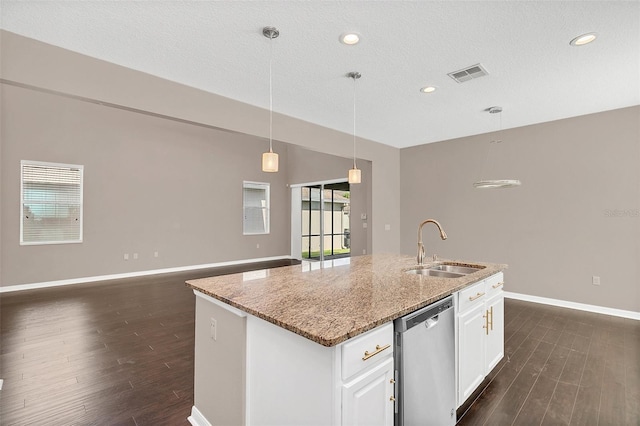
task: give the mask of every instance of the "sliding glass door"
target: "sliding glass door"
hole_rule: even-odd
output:
[[[350,200],[349,183],[343,183],[321,184],[301,187],[301,197],[302,259],[321,260],[350,256]]]

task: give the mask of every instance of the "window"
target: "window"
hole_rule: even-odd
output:
[[[77,243],[82,242],[82,202],[83,166],[36,162],[32,161],[21,161],[21,214],[20,245],[68,243]]]
[[[270,185],[266,183],[249,182],[245,181],[243,184],[243,235],[265,234],[269,234],[270,196]]]

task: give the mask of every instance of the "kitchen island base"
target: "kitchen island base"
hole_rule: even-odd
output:
[[[393,424],[393,328],[391,322],[334,347],[326,347],[251,315],[245,313],[195,290],[196,298],[195,399],[190,422],[195,426],[224,424],[251,425],[275,424],[286,425]],[[388,348],[364,361],[365,346],[372,352],[389,344]]]

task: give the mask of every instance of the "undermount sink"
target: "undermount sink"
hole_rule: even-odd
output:
[[[445,264],[439,264],[428,267],[419,267],[405,271],[406,273],[411,274],[447,278],[458,278],[475,272],[484,268],[484,266]]]
[[[420,268],[416,269],[407,270],[406,273],[410,274],[432,276],[446,278],[456,278],[466,275],[464,274],[445,271],[426,268]]]
[[[479,270],[485,268],[481,266],[461,265],[441,264],[439,265],[435,265],[429,268],[429,269],[433,270],[450,272],[467,275],[468,274],[473,273]]]

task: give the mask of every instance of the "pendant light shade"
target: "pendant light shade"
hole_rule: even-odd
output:
[[[279,37],[279,31],[274,27],[263,27],[263,35],[270,39],[269,72],[269,151],[262,154],[262,172],[278,172],[279,165],[278,154],[273,152],[272,134],[273,124],[272,126],[273,107],[272,84],[272,49],[273,39]]]
[[[347,76],[353,79],[354,83],[353,96],[353,168],[349,170],[348,177],[348,184],[357,184],[361,183],[361,170],[357,168],[356,161],[356,80],[362,77],[359,72],[350,72]]]
[[[354,168],[350,169],[348,175],[348,183],[351,184],[357,184],[361,183],[361,170],[354,167]]]
[[[482,179],[473,183],[474,188],[483,189],[489,189],[506,188],[521,186],[521,181],[516,179]],[[488,109],[489,114],[500,114],[500,126],[499,131],[502,131],[502,107],[495,106]],[[491,150],[492,145],[497,145],[503,141],[499,140],[492,140],[490,144],[483,166],[483,173],[485,171]]]
[[[279,159],[278,154],[271,151],[262,154],[262,172],[278,172],[279,163]]]

